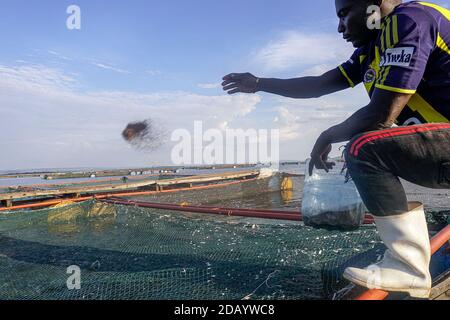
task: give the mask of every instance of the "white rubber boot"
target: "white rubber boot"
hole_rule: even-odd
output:
[[[409,293],[411,297],[420,298],[429,298],[431,290],[432,282],[429,268],[431,256],[430,241],[424,211],[422,203],[409,203],[409,212],[401,215],[386,217],[375,217],[378,232],[382,240],[388,249],[380,262],[365,269],[347,268],[344,273],[344,278],[358,285],[372,289],[379,289],[384,291],[399,292],[405,292]]]

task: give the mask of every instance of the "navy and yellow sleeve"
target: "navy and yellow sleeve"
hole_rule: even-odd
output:
[[[360,62],[360,58],[362,49],[357,49],[353,54],[350,59],[338,67],[343,76],[348,82],[350,87],[354,87],[360,83],[362,82],[361,66]]]
[[[401,93],[414,94],[423,78],[428,60],[433,50],[436,39],[433,38],[434,30],[433,23],[420,12],[413,12],[408,14],[399,14],[388,17],[383,25],[379,44],[381,52],[380,70],[375,87],[381,89]]]

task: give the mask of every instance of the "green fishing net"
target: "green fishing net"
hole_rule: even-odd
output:
[[[108,204],[92,201],[50,209],[0,214],[0,299],[181,299],[186,300],[235,299],[324,299],[341,275],[327,277],[329,288],[324,288],[324,268],[333,269],[329,265],[375,248],[379,244],[374,227],[364,227],[352,232],[327,231],[305,227],[302,223],[231,217],[222,217],[158,210]],[[67,283],[71,274],[66,272],[69,266],[78,266],[81,271],[81,288],[70,290]]]

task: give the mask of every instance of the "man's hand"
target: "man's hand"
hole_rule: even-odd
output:
[[[328,138],[326,133],[322,133],[315,145],[311,154],[311,160],[309,164],[309,175],[311,176],[313,173],[314,167],[318,169],[323,169],[328,173],[330,169],[331,169],[337,164],[328,161],[328,156],[332,149],[332,146]]]
[[[258,78],[253,75],[249,73],[233,73],[228,75],[223,78],[224,82],[222,84],[224,91],[228,91],[228,94],[243,93],[255,93],[257,90],[258,82]]]

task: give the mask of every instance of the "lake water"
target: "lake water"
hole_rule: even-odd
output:
[[[46,185],[63,184],[67,184],[79,182],[96,180],[101,181],[109,178],[108,177],[104,177],[96,179],[90,178],[63,179],[55,180],[46,180],[39,177],[28,177],[26,178],[12,178],[0,179],[0,187],[28,186],[37,185]],[[111,179],[118,177],[109,177]]]
[[[419,201],[424,203],[426,207],[441,210],[450,210],[450,190],[442,189],[437,190],[425,188],[415,185],[405,181],[402,181],[408,196],[408,200],[413,201]],[[19,186],[46,185],[63,184],[78,183],[86,181],[96,181],[100,182],[112,179],[118,181],[120,177],[81,178],[75,179],[49,180],[45,180],[38,177],[32,178],[6,179],[0,179],[0,187]],[[286,208],[297,209],[301,204],[303,185],[303,178],[299,177],[294,179],[296,182],[296,189],[292,196],[291,200],[283,205],[275,198],[269,201],[274,201],[270,207],[276,208],[281,206]],[[262,207],[268,205],[266,197],[253,196],[246,199],[241,198],[238,202],[229,203],[226,201],[222,204],[229,204],[234,206],[255,207]],[[181,175],[197,175],[236,171],[251,170],[256,168],[250,167],[251,168],[223,169],[212,170],[208,169],[202,170],[197,170],[188,169],[179,171]],[[303,175],[306,169],[305,164],[299,165],[284,165],[280,167],[280,172],[284,172],[292,174]],[[132,177],[138,179],[141,177]]]

